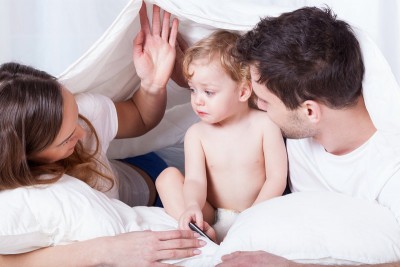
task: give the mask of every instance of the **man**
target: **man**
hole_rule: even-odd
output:
[[[258,107],[268,112],[271,119],[279,126],[286,137],[289,162],[290,185],[293,192],[304,191],[333,191],[370,200],[375,200],[382,205],[390,209],[399,222],[400,218],[400,198],[396,197],[400,189],[400,134],[381,131],[376,129],[366,108],[362,92],[362,82],[364,74],[364,64],[359,44],[349,25],[343,21],[337,20],[329,9],[321,9],[309,7],[283,14],[279,17],[262,19],[255,28],[243,36],[237,44],[238,56],[250,65],[253,89],[258,98],[257,103]],[[220,266],[307,266],[261,251],[255,252],[236,252],[223,257]],[[389,263],[375,266],[400,266],[400,263]]]

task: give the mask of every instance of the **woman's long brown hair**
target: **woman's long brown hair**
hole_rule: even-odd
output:
[[[61,92],[62,86],[55,77],[31,67],[16,63],[7,63],[0,66],[0,186],[0,190],[12,189],[24,186],[53,183],[57,181],[65,174],[78,178],[95,188],[99,178],[109,181],[111,189],[114,179],[103,171],[107,169],[103,163],[98,160],[98,156],[100,149],[99,139],[93,126],[86,118],[80,115],[80,120],[88,133],[88,137],[93,140],[95,149],[91,152],[79,140],[72,155],[66,158],[53,163],[39,163],[29,160],[31,155],[41,151],[52,144],[60,130],[63,117],[63,98]],[[111,173],[108,169],[107,173]]]

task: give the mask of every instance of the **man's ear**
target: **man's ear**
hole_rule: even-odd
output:
[[[321,119],[322,114],[322,110],[320,105],[318,102],[311,100],[305,100],[301,106],[302,111],[303,110],[305,117],[309,119],[310,122],[314,124],[319,122]]]
[[[248,101],[248,100],[252,94],[252,86],[250,81],[243,81],[245,82],[241,82],[239,89],[239,99],[241,102],[245,102]]]

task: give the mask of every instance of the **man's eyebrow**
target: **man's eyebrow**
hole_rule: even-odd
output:
[[[56,146],[60,146],[65,142],[70,139],[75,132],[76,128],[75,128],[73,132],[64,140],[59,144]]]

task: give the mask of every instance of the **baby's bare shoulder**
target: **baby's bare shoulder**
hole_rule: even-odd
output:
[[[186,132],[185,136],[188,137],[202,138],[200,137],[205,134],[203,133],[207,131],[207,127],[208,125],[201,121],[190,126]]]
[[[267,112],[254,109],[252,109],[249,116],[253,123],[260,126],[265,127],[277,127],[273,121],[269,117]]]

